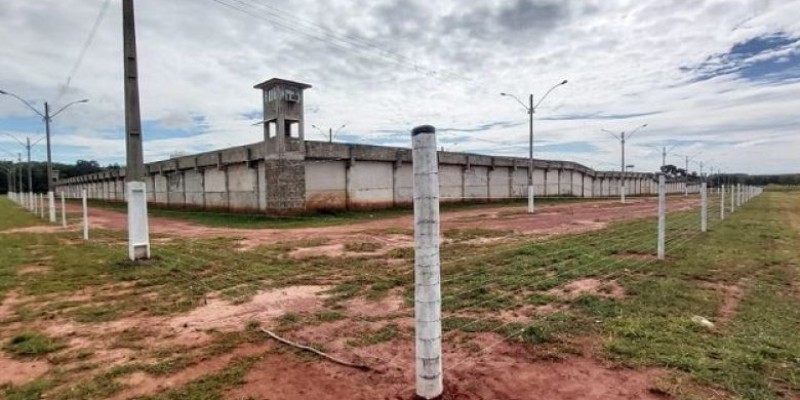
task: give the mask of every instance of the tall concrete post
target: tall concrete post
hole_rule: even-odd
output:
[[[533,152],[534,130],[534,115],[535,111],[534,100],[534,95],[530,93],[528,110],[529,116],[529,148],[528,181],[528,200],[527,211],[530,215],[535,212],[535,200],[534,177],[534,163]]]
[[[719,189],[720,195],[720,220],[724,220],[725,218],[725,186],[726,185],[722,184]]]
[[[730,192],[730,209],[731,213],[734,213],[736,209],[735,200],[735,192],[736,192],[735,188],[736,186],[732,184]]]
[[[707,183],[702,181],[700,191],[701,189],[701,232],[707,232],[708,220],[708,208],[707,187]]]
[[[134,7],[133,0],[122,0],[124,54],[124,84],[126,120],[126,181],[128,236],[129,257],[132,261],[150,258],[149,225],[148,225],[146,188],[144,180],[144,168],[140,110],[139,102],[137,53],[136,49]]]
[[[44,194],[40,193],[39,196],[39,206],[40,216],[43,220],[45,217],[45,207]]]
[[[736,197],[737,207],[741,208],[742,204],[742,185],[738,183],[736,187],[737,191]]]
[[[415,293],[416,395],[424,399],[433,399],[441,396],[443,389],[441,344],[441,299],[440,276],[440,253],[439,186],[435,128],[428,125],[416,127],[412,130],[413,184],[413,200],[415,228]]]
[[[51,121],[49,103],[44,102],[45,116],[44,116],[46,131],[46,142],[47,164],[46,168],[47,182],[47,189],[48,203],[49,219],[51,223],[55,223],[56,221],[55,199],[52,186],[53,186],[53,171],[51,157],[50,123]]]
[[[88,214],[87,197],[87,193],[86,189],[82,189],[82,215],[83,237],[84,241],[89,239],[88,232]]]
[[[48,191],[47,195],[48,199],[49,219],[51,223],[55,223],[56,221],[56,213],[55,208],[56,210],[55,199],[55,195],[53,191]]]
[[[65,229],[67,226],[66,208],[65,201],[65,194],[62,190],[61,195],[61,207],[62,213],[61,211],[62,217],[62,225]]]
[[[657,256],[659,260],[665,260],[665,249],[666,227],[666,220],[665,216],[666,212],[666,189],[665,176],[662,174],[659,175],[658,211]]]
[[[621,167],[620,190],[620,199],[622,204],[626,204],[626,176],[625,153],[625,132],[621,132],[620,139],[621,137]]]

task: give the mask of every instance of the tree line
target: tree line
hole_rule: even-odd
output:
[[[20,170],[22,173],[22,191],[26,192],[31,191],[28,182],[28,163],[13,163],[9,161],[0,161],[0,194],[4,194],[8,192],[10,188],[15,188],[20,192]],[[53,170],[58,172],[58,177],[62,179],[110,170],[115,170],[121,167],[116,164],[112,164],[105,166],[101,166],[96,160],[79,160],[74,164],[53,163]],[[31,162],[30,167],[32,182],[33,192],[47,192],[47,164],[44,162]],[[9,172],[13,172],[13,183],[8,181],[11,176]]]

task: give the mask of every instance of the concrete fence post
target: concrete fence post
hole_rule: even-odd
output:
[[[719,189],[720,197],[720,220],[724,220],[725,218],[725,184],[721,185]]]
[[[741,184],[737,184],[737,190],[736,199],[736,203],[738,208],[741,208],[742,204],[742,186]]]
[[[707,232],[708,222],[708,208],[707,183],[702,181],[700,188],[701,200],[701,232]]]
[[[665,260],[665,251],[666,221],[665,217],[666,211],[666,190],[665,177],[663,174],[659,176],[658,209],[658,227],[657,250],[657,256],[659,260]]]
[[[47,195],[48,201],[48,203],[49,219],[51,223],[55,223],[57,222],[56,217],[56,213],[55,196],[53,191],[48,191]]]
[[[41,218],[44,219],[45,217],[45,207],[44,194],[40,193],[39,196],[39,213]]]
[[[441,299],[440,276],[440,253],[439,186],[435,128],[428,125],[416,127],[412,130],[413,186],[413,201],[415,228],[415,309],[416,395],[424,399],[433,399],[442,395],[443,387],[441,348]]]
[[[127,192],[127,203],[129,208],[127,216],[128,220],[129,239],[128,243],[129,251],[129,259],[132,261],[143,259],[149,259],[151,255],[149,236],[149,228],[147,206],[146,184],[143,182],[137,182],[133,181],[126,184]]]
[[[88,230],[89,226],[88,225],[88,214],[87,197],[87,193],[86,189],[82,189],[82,214],[83,236],[84,240],[89,240]]]
[[[61,207],[62,225],[65,229],[67,226],[66,206],[65,204],[65,194],[63,191],[60,193],[61,199]]]
[[[735,191],[736,186],[732,184],[730,192],[730,209],[731,213],[734,213],[736,209],[735,200],[735,195],[736,189]]]

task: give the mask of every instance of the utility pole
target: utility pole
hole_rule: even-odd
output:
[[[21,153],[18,153],[18,166],[19,164],[18,171],[19,193],[24,196],[23,186],[23,182],[22,173],[23,175],[22,166],[22,160]]]
[[[126,121],[126,179],[129,251],[129,257],[132,261],[150,258],[150,246],[146,196],[144,178],[144,168],[138,86],[138,74],[135,33],[134,5],[132,0],[122,0],[124,55],[124,82]]]
[[[52,186],[53,176],[51,160],[51,147],[50,124],[51,119],[50,116],[50,108],[48,102],[44,102],[44,116],[46,136],[47,158],[47,188],[48,192],[52,192]]]
[[[685,156],[685,169],[686,173],[685,192],[685,197],[688,197],[688,192],[689,172],[689,156]]]
[[[535,111],[534,102],[534,96],[531,92],[529,96],[529,106],[528,110],[529,116],[529,155],[528,178],[528,213],[535,213],[535,197],[534,174],[533,141],[534,143],[534,115]]]
[[[31,151],[31,147],[30,138],[26,138],[27,159],[28,177],[28,188],[29,192],[33,193],[34,189],[33,190],[32,177],[32,172]]]
[[[317,126],[312,124],[312,128],[316,129],[317,130],[324,136],[327,136],[329,143],[332,143],[332,140],[338,132],[342,129],[346,127],[346,124],[343,124],[334,132],[332,128],[329,128],[328,131],[327,135],[324,132],[324,131]]]
[[[621,146],[621,160],[620,193],[621,203],[625,205],[626,199],[626,188],[625,181],[626,175],[625,152],[626,134],[623,130],[619,135],[607,130],[603,129],[601,130],[610,134],[618,140],[620,140]],[[639,130],[648,126],[644,124],[631,131],[626,138],[629,139]]]
[[[504,93],[500,93],[501,96],[507,96],[512,98],[525,108],[529,116],[529,155],[528,178],[528,205],[527,210],[529,214],[533,214],[535,212],[534,185],[534,161],[533,154],[534,132],[534,115],[538,107],[553,90],[558,87],[567,84],[568,80],[564,80],[549,89],[535,105],[534,102],[534,96],[531,92],[529,96],[529,102],[527,106],[518,98],[512,94]]]
[[[55,112],[51,114],[49,104],[50,103],[44,102],[44,113],[41,112],[26,100],[13,93],[4,90],[0,90],[0,95],[6,95],[14,98],[22,103],[38,115],[44,120],[46,129],[47,149],[47,187],[48,197],[50,205],[49,209],[50,221],[55,223],[55,205],[53,189],[53,175],[51,153],[50,130],[50,123],[53,118],[71,106],[76,104],[88,102],[88,99],[78,100],[67,104]]]

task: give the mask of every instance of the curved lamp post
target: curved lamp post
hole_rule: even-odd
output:
[[[500,93],[501,96],[510,97],[517,101],[527,112],[529,115],[529,157],[528,180],[528,213],[534,213],[534,197],[533,174],[534,161],[533,156],[533,148],[534,134],[533,127],[534,115],[538,107],[553,90],[558,87],[567,84],[568,80],[564,80],[549,89],[535,105],[534,102],[534,94],[529,94],[529,104],[525,105],[519,98],[512,94],[504,93]]]
[[[621,166],[620,189],[621,202],[623,205],[626,201],[626,194],[625,179],[626,175],[625,152],[625,146],[626,140],[631,138],[636,132],[648,126],[648,124],[643,124],[632,131],[626,135],[624,131],[618,135],[611,131],[604,129],[600,129],[605,132],[608,133],[620,141],[621,145]]]
[[[45,123],[46,133],[47,161],[47,181],[48,195],[51,199],[53,195],[53,190],[52,186],[53,182],[53,175],[51,149],[50,126],[51,120],[65,110],[73,105],[81,103],[86,103],[90,100],[85,99],[74,101],[67,104],[59,109],[54,113],[50,114],[50,107],[48,102],[44,102],[44,112],[41,112],[34,107],[27,101],[13,93],[4,90],[0,90],[0,94],[10,96],[16,99],[25,105],[43,119]],[[54,202],[51,200],[50,217],[51,222],[55,222],[55,213]]]

